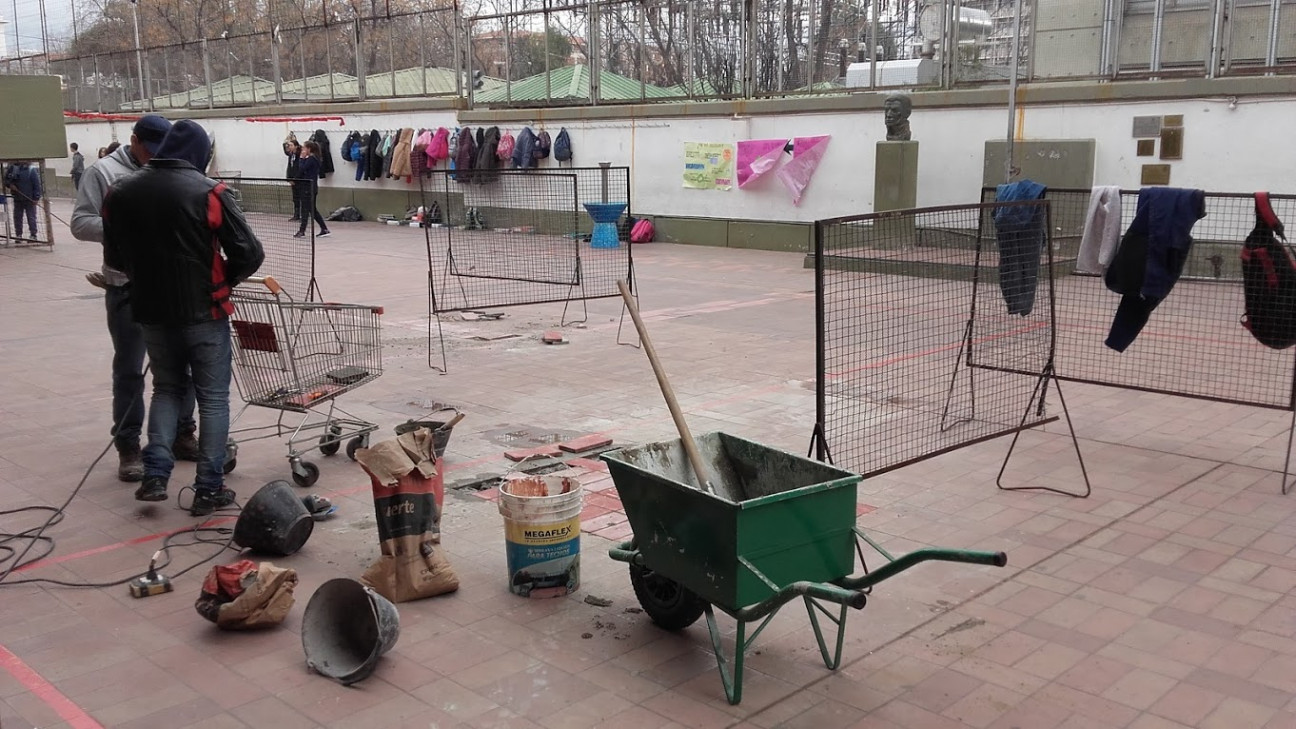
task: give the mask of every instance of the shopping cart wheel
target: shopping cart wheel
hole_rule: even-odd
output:
[[[238,448],[236,443],[232,440],[227,442],[225,456],[225,461],[223,467],[223,473],[226,474],[232,473],[235,469],[237,464],[237,456]]]
[[[320,444],[319,449],[323,455],[328,456],[334,455],[340,450],[341,442],[337,440],[335,435],[322,435],[319,440]]]
[[[320,473],[318,467],[314,464],[308,461],[301,461],[293,467],[292,478],[297,485],[307,489],[312,486],[318,481]],[[303,473],[298,472],[299,466]]]
[[[346,451],[347,456],[354,462],[356,459],[356,453],[359,448],[368,448],[368,435],[354,437],[348,441]]]

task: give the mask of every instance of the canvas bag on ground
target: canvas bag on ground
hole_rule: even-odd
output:
[[[258,565],[247,559],[228,565],[220,565],[212,567],[203,583],[200,596],[195,605],[199,613],[222,629],[231,630],[257,629],[277,626],[284,620],[294,603],[294,592],[298,579],[296,571],[290,568],[281,568],[268,561]]]
[[[442,464],[435,458],[432,431],[427,428],[421,428],[356,452],[356,459],[371,477],[378,531],[382,556],[365,571],[360,581],[392,602],[403,602],[452,592],[458,589],[459,581],[440,544],[440,525],[444,496],[444,478]]]

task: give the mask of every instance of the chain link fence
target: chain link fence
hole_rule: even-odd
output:
[[[447,7],[386,6],[383,13],[349,17],[314,11],[284,21],[258,16],[239,33],[160,44],[149,40],[167,34],[151,23],[140,51],[133,47],[128,20],[107,39],[85,33],[64,54],[51,51],[0,59],[0,73],[57,74],[63,78],[66,109],[90,112],[243,107],[266,104],[404,97],[467,97],[475,107],[582,105],[847,93],[868,88],[934,88],[1007,83],[1015,74],[1020,80],[1209,77],[1296,72],[1296,0],[1152,0],[1080,4],[1067,0],[938,0],[636,0],[496,0],[492,3]]]

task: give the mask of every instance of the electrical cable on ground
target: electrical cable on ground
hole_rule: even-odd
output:
[[[16,571],[49,557],[56,548],[56,539],[45,535],[46,530],[62,522],[66,515],[66,509],[82,490],[94,469],[114,445],[111,439],[89,466],[76,486],[60,506],[30,506],[0,511],[0,518],[24,513],[49,512],[49,516],[42,525],[15,532],[0,531],[0,587],[34,584],[44,584],[77,588],[98,588],[124,585],[148,573],[147,569],[122,579],[104,582],[76,582],[37,577],[9,580],[10,576]],[[164,561],[155,567],[162,569],[171,564],[172,558],[169,550],[173,547],[184,547],[202,544],[219,544],[221,548],[209,556],[171,575],[178,577],[216,559],[228,549],[237,549],[233,544],[233,529],[228,527],[198,526],[173,533],[165,537],[160,551],[164,554]],[[215,514],[238,513],[242,507],[235,503],[234,508],[218,509]],[[28,557],[37,544],[46,545],[38,555]],[[192,541],[176,543],[172,540],[187,536],[193,537]],[[193,487],[183,487],[177,495],[177,510],[180,495]],[[20,550],[15,544],[23,541],[27,544]],[[213,539],[205,535],[219,535],[225,539]],[[114,423],[114,433],[119,423]]]

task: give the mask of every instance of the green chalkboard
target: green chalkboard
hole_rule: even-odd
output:
[[[30,159],[65,158],[68,154],[60,79],[56,76],[0,75],[0,159]]]

